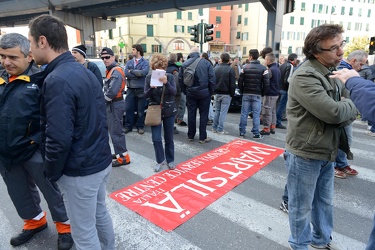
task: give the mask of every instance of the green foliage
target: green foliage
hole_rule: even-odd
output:
[[[354,37],[352,41],[345,46],[344,51],[344,58],[348,58],[347,57],[352,51],[357,50],[365,50],[368,54],[369,50],[369,40],[368,36],[362,36],[360,37]]]

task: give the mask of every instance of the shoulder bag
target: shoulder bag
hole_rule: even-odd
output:
[[[162,106],[164,97],[165,85],[163,85],[161,100],[159,105],[150,105],[148,106],[145,118],[145,125],[150,126],[157,126],[161,124],[162,118]]]

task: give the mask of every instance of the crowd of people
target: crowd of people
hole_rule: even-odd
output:
[[[303,51],[307,59],[299,64],[297,55],[293,53],[284,60],[267,47],[260,51],[251,48],[247,61],[241,64],[238,58],[231,59],[229,53],[222,53],[213,64],[206,52],[200,55],[198,47],[193,47],[185,61],[182,54],[154,54],[149,61],[145,59],[142,45],[132,45],[132,54],[124,68],[119,65],[111,48],[102,48],[100,56],[107,68],[104,81],[96,65],[86,60],[86,47],[80,44],[69,51],[65,25],[59,18],[48,15],[42,15],[30,21],[28,38],[16,33],[4,34],[0,41],[0,52],[3,69],[0,76],[0,137],[3,142],[0,147],[0,171],[18,215],[25,221],[21,233],[11,238],[10,245],[17,246],[26,243],[37,233],[47,228],[46,212],[41,209],[38,187],[46,200],[58,233],[58,250],[70,249],[75,242],[76,249],[115,249],[115,237],[111,218],[106,206],[106,187],[112,168],[131,164],[125,137],[135,127],[139,135],[145,134],[144,118],[146,102],[162,106],[162,123],[150,128],[156,161],[153,171],[158,172],[164,167],[175,170],[174,141],[173,136],[179,132],[176,126],[187,126],[187,140],[193,143],[197,133],[199,144],[209,143],[212,139],[207,134],[207,125],[212,125],[212,133],[226,136],[225,123],[230,104],[237,87],[243,96],[238,126],[240,138],[246,136],[248,117],[252,115],[252,138],[257,140],[276,132],[276,128],[287,130],[284,158],[288,176],[280,208],[289,214],[290,234],[289,243],[292,249],[336,249],[332,243],[333,215],[333,179],[359,174],[347,161],[351,159],[352,123],[357,117],[358,109],[370,123],[375,120],[373,110],[369,112],[366,106],[374,100],[363,101],[359,96],[364,92],[374,93],[374,73],[366,65],[368,57],[366,52],[359,50],[352,52],[343,60],[344,41],[342,36],[343,30],[340,25],[322,25],[312,29],[306,37]],[[152,84],[151,73],[155,70],[164,70],[166,74],[158,79],[159,85]],[[368,249],[373,249],[375,244],[375,226],[370,238]],[[188,74],[193,71],[193,82],[188,82]],[[369,123],[370,135],[375,133],[373,125]],[[109,136],[113,144],[113,155],[109,145]],[[199,126],[197,131],[197,113],[199,111]],[[187,123],[183,120],[187,108]],[[282,121],[287,121],[287,126],[282,125]]]

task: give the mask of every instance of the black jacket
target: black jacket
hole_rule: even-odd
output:
[[[2,70],[0,74],[0,156],[1,166],[5,168],[0,170],[4,171],[14,165],[22,163],[31,158],[40,145],[40,106],[39,102],[41,86],[35,83],[35,79],[32,75],[40,70],[34,65],[33,60],[25,72],[9,83],[7,71]]]
[[[270,84],[268,89],[266,93],[266,96],[279,96],[280,89],[279,85],[280,77],[280,72],[279,68],[276,63],[273,63],[269,65],[268,65],[270,73],[271,71],[272,76],[269,81],[270,81]]]
[[[230,65],[222,63],[223,64],[218,64],[214,69],[216,80],[216,87],[214,93],[217,94],[224,94],[229,95],[232,97],[234,96],[235,92],[236,85],[235,80],[235,75],[234,71]]]
[[[291,68],[291,62],[289,61],[287,61],[279,67],[280,71],[280,90],[283,90],[288,91],[289,87],[289,82],[287,80],[290,74]]]
[[[176,96],[180,96],[181,94],[181,88],[178,81],[179,71],[180,67],[176,65],[176,63],[169,61],[166,69],[166,73],[169,73],[173,75],[175,80],[176,88]]]
[[[269,86],[269,78],[268,69],[257,60],[254,60],[249,63],[251,64],[246,64],[243,68],[243,72],[241,73],[238,81],[238,85],[241,92],[243,94],[259,95],[264,96]]]
[[[42,140],[45,146],[45,172],[47,177],[52,181],[58,180],[62,174],[69,176],[84,176],[93,174],[101,171],[105,169],[110,165],[112,157],[109,144],[104,95],[100,84],[94,74],[74,60],[70,52],[65,52],[50,62],[43,72],[39,80],[43,85],[43,96],[41,104],[41,118]]]

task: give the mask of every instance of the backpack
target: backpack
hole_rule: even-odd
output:
[[[196,68],[201,59],[202,58],[196,58],[195,61],[186,68],[184,69],[183,74],[183,83],[186,85],[184,86],[191,87],[193,85],[194,81],[194,77]]]

